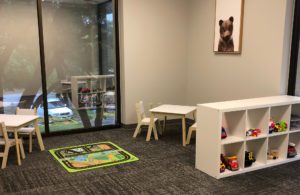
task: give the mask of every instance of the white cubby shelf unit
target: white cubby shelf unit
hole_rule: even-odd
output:
[[[198,104],[197,109],[197,122],[196,145],[196,160],[195,167],[213,177],[218,179],[264,168],[282,164],[297,160],[300,160],[300,97],[288,96],[273,96],[271,97],[266,97],[250,99],[230,101],[202,104]],[[227,169],[222,173],[220,173],[220,157],[221,153],[225,156],[237,156],[239,165],[239,170],[235,171],[231,171]],[[269,123],[270,119],[276,122],[285,121],[288,126],[287,131],[269,133]],[[252,152],[257,161],[250,166],[245,168],[245,151]],[[296,150],[299,155],[293,158],[287,158],[288,145],[290,142],[294,143]],[[256,137],[246,136],[246,131],[252,128],[257,128],[261,129],[261,133]],[[278,158],[274,160],[269,160],[267,153],[272,150],[278,151]],[[226,130],[227,138],[221,140],[221,129],[223,126]],[[290,129],[291,120],[291,115],[299,119],[298,127],[296,118]]]

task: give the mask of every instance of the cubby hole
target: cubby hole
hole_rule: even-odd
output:
[[[293,106],[292,104],[291,113],[290,128],[291,131],[300,131],[300,104],[294,104]]]
[[[282,106],[279,106],[271,107],[271,115],[270,119],[271,119],[276,123],[281,123],[279,122],[283,121],[287,123],[287,130],[286,128],[285,132],[289,130],[290,125],[291,111],[291,105],[286,105]],[[276,132],[273,132],[273,134],[276,134]],[[280,132],[278,133],[282,133],[284,132]]]
[[[228,136],[224,139],[222,139],[222,144],[226,144],[231,143],[242,141],[245,139],[245,132],[244,130],[246,126],[246,111],[235,111],[233,112],[227,112],[223,113],[222,128],[223,126],[225,130],[227,135]]]
[[[269,155],[267,157],[267,163],[274,163],[280,161],[286,160],[287,158],[288,139],[288,134],[284,134],[286,135],[281,135],[277,136],[269,137],[268,146],[268,151]],[[272,157],[276,156],[272,154],[277,153],[278,155],[276,159],[269,159],[270,156],[274,156]],[[273,152],[274,151],[276,152]]]
[[[257,137],[253,136],[247,136],[247,139],[254,139],[260,137],[265,137],[268,135],[269,131],[269,126],[268,126],[270,118],[270,109],[268,108],[262,108],[258,109],[253,109],[247,110],[247,115],[246,130],[245,135],[247,131],[252,128],[257,129],[257,128],[261,130],[261,135],[260,133]]]
[[[245,169],[246,168],[254,167],[266,164],[267,160],[266,154],[267,152],[267,138],[261,138],[263,139],[259,139],[248,141],[246,143],[245,151],[254,153],[253,154],[253,157],[257,160],[251,165],[253,166],[246,167],[245,165]],[[246,162],[246,158],[245,156],[245,160]]]
[[[300,132],[296,132],[298,133],[291,133],[289,136],[289,143],[293,143],[295,144],[295,148],[297,153],[297,156],[295,157],[300,157]]]
[[[221,154],[225,155],[223,156],[232,157],[236,155],[239,166],[239,170],[243,169],[244,167],[244,142],[240,142],[236,143],[228,144],[222,146],[221,150]],[[227,173],[231,171],[226,168],[225,174],[227,171]]]

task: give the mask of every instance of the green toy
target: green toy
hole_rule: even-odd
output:
[[[284,121],[282,121],[278,124],[280,124],[280,131],[286,131],[287,129],[287,123]]]
[[[275,124],[274,132],[283,132],[287,130],[287,123],[285,121],[281,121],[281,122]]]

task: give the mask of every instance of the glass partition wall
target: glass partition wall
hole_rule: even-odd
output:
[[[0,2],[0,23],[4,30],[0,32],[0,53],[0,65],[3,71],[1,71],[0,90],[0,111],[6,114],[13,114],[17,106],[28,108],[37,107],[37,112],[41,119],[39,127],[47,133],[92,129],[100,129],[118,125],[120,116],[118,103],[119,90],[117,58],[117,49],[115,12],[116,2],[111,0],[95,0],[91,1],[81,0],[35,0],[31,1],[25,0],[8,0]],[[40,59],[40,48],[43,54]],[[39,38],[43,40],[39,45]],[[38,26],[38,18],[41,24]]]
[[[0,35],[0,114],[15,114],[17,107],[28,108],[35,107],[33,106],[40,104],[37,98],[37,94],[42,94],[41,74],[41,70],[39,52],[38,25],[37,16],[37,5],[35,0],[9,0],[4,1],[0,1],[0,24],[1,28]],[[41,116],[43,116],[44,112],[40,112]],[[41,124],[43,124],[43,118],[41,118]]]

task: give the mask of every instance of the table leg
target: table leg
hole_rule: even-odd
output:
[[[162,125],[161,127],[161,122],[162,121],[158,120],[158,131],[161,136],[163,134]]]
[[[153,128],[154,136],[155,140],[158,140],[158,136],[157,132],[156,125],[157,124],[153,123]]]
[[[163,130],[163,133],[165,131],[166,127],[167,116],[164,116]]]
[[[16,146],[17,160],[18,165],[20,166],[21,165],[20,150],[20,145],[18,137],[18,130],[16,129],[14,129],[14,135]]]
[[[150,123],[148,129],[146,140],[146,141],[150,141],[151,136],[154,123],[154,115],[151,113]]]
[[[35,129],[35,133],[40,147],[41,151],[44,151],[45,150],[42,138],[38,124],[38,119],[36,119],[34,123]]]
[[[182,142],[183,146],[186,146],[186,123],[185,116],[183,116],[182,119]]]

